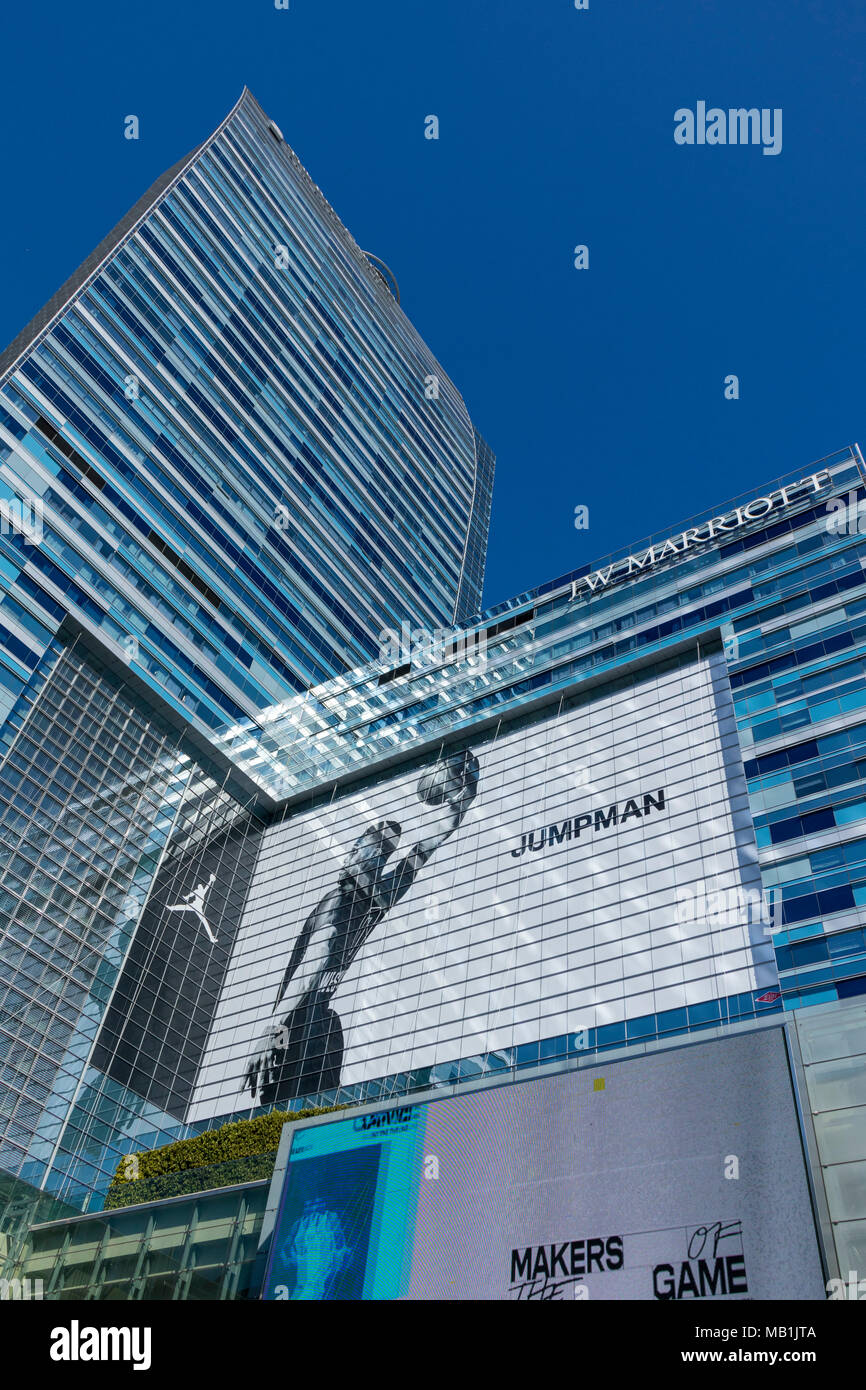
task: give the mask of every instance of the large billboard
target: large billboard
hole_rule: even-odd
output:
[[[534,722],[487,736],[488,740],[288,819],[266,831],[189,1112],[192,1121],[297,1097],[770,986],[777,982],[769,939],[760,921],[682,914],[682,899],[703,903],[713,887],[760,895],[757,855],[724,661],[713,657],[650,674],[640,682],[550,710]]]
[[[274,1179],[272,1202],[277,1206],[263,1297],[274,1300],[681,1300],[824,1299],[824,1282],[782,1029],[778,1026],[537,1079],[293,1128],[285,1171]]]

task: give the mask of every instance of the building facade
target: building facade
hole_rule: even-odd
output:
[[[8,1297],[54,1299],[478,1300],[789,1300],[858,1299],[865,1235],[862,1214],[862,1137],[855,1101],[863,1099],[863,998],[702,1027],[700,1034],[626,1042],[595,1056],[580,1051],[512,1075],[502,1070],[412,1095],[387,1106],[380,1101],[283,1124],[278,1150],[114,1186],[107,1211],[92,1215],[64,1212],[42,1194],[7,1272]]]
[[[22,1176],[57,1199],[95,1213],[122,1155],[275,1107],[408,1104],[420,1094],[528,1080],[546,1070],[581,1070],[657,1049],[679,1055],[691,1043],[792,1022],[803,1133],[826,1277],[845,1277],[866,1247],[866,1098],[862,1093],[866,801],[861,790],[866,633],[864,463],[854,447],[491,610],[447,642],[413,632],[407,649],[302,693],[227,731],[218,753],[250,787],[268,789],[278,808],[230,799],[227,783],[165,738],[135,784],[163,808],[177,798],[181,813],[153,827],[164,836],[142,893],[103,869],[104,893],[126,891],[125,932],[104,942],[94,922],[86,948],[94,979],[62,1073],[73,1094],[56,1082]],[[130,686],[112,674],[87,691],[81,711],[128,709]],[[82,637],[62,654],[71,702],[73,663]]]
[[[160,178],[0,357],[2,495],[9,505],[38,510],[38,545],[23,527],[5,537],[5,617],[15,638],[2,658],[6,706],[10,706],[61,608],[92,632],[184,718],[211,733],[377,655],[383,629],[407,621],[443,628],[479,610],[493,471],[493,457],[476,435],[462,399],[394,299],[381,273],[354,242],[272,122],[247,90],[211,137]]]
[[[857,653],[863,641],[863,464],[855,448],[491,611],[450,648],[417,644],[389,669],[381,662],[306,693],[251,730],[236,730],[229,749],[255,778],[274,765],[292,794],[262,830],[229,961],[182,1119],[187,1126],[212,1125],[275,1105],[394,1102],[427,1090],[526,1077],[548,1066],[588,1066],[632,1048],[668,1048],[816,1008],[799,1030],[801,1107],[813,1116],[810,1180],[821,1196],[827,1270],[855,1270],[866,1239],[866,1110],[862,1093],[863,897],[863,801],[858,771],[866,688]]]
[[[807,477],[796,475],[592,570],[567,576],[487,615],[469,657],[369,673],[312,691],[265,733],[270,755],[280,745],[297,789],[285,812],[265,831],[238,938],[189,1114],[198,1121],[229,1112],[232,1097],[366,1099],[565,1055],[860,994],[865,985],[859,873],[863,802],[857,778],[862,674],[857,664],[863,535],[856,527],[863,465],[854,451],[835,457]],[[319,992],[318,1020],[308,1020],[301,1065],[289,1046],[269,1050],[267,1029],[285,1024],[296,996]],[[374,843],[364,865],[377,884],[371,909],[357,892],[348,911],[332,898],[366,838]]]
[[[228,960],[256,848],[280,786],[248,774],[227,748],[237,733],[312,686],[375,658],[387,631],[408,624],[447,630],[480,607],[494,458],[475,430],[459,393],[410,323],[374,258],[364,255],[256,100],[246,90],[217,131],[155,183],[0,357],[0,863],[0,1171],[83,1204],[102,1182],[105,1144],[120,1113],[154,1141],[186,1106]],[[213,952],[203,964],[191,948],[199,934]],[[189,1014],[190,998],[201,998],[204,1015]],[[136,1090],[115,1083],[121,1071]]]

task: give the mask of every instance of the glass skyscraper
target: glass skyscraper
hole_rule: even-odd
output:
[[[3,497],[41,503],[41,544],[27,548],[7,537],[3,572],[9,589],[24,591],[4,603],[14,637],[0,675],[9,707],[63,608],[119,656],[183,718],[210,732],[376,656],[383,629],[409,622],[444,628],[479,609],[491,495],[493,458],[475,433],[462,398],[398,306],[378,266],[359,249],[272,122],[247,90],[210,139],[161,177],[0,357]]]
[[[229,921],[238,916],[255,836],[279,789],[250,777],[227,749],[237,732],[299,694],[376,657],[385,631],[414,625],[447,630],[480,607],[494,458],[473,427],[461,396],[400,308],[387,275],[357,245],[279,132],[247,90],[215,132],[155,183],[0,357],[0,863],[0,1170],[85,1199],[103,1165],[100,1152],[114,1120],[158,1128],[189,1092],[231,949]],[[205,897],[224,925],[204,970],[190,954]],[[142,1036],[159,1049],[162,1063],[147,1057],[135,1091],[112,1083],[121,1058],[139,1057]],[[151,939],[141,910],[155,892],[176,908],[168,932]],[[184,876],[203,841],[209,846],[203,883]],[[87,1066],[105,1010],[97,1068]],[[204,1002],[201,1019],[185,1009],[192,992]]]

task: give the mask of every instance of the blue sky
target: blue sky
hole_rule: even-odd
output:
[[[492,604],[845,446],[866,439],[863,348],[866,103],[866,6],[829,0],[594,0],[581,12],[571,0],[292,0],[286,12],[267,0],[149,0],[145,6],[47,0],[7,13],[2,134],[5,181],[0,338],[7,343],[157,175],[210,133],[248,84],[362,246],[385,259],[400,281],[404,307],[456,383],[498,459],[485,599]],[[673,113],[700,100],[709,106],[783,109],[783,147],[775,158],[752,146],[676,146]],[[123,139],[123,117],[139,115],[140,140]],[[424,140],[424,117],[440,117],[440,140]],[[575,271],[573,247],[589,246],[589,270]],[[572,525],[578,503],[590,508],[589,530]],[[739,377],[740,399],[725,400],[724,379]]]

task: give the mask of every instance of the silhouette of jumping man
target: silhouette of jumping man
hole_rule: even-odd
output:
[[[216,875],[212,873],[208,882],[197,885],[190,893],[183,895],[179,904],[167,908],[167,912],[193,913],[198,919],[212,944],[217,944],[217,938],[212,931],[203,911],[205,898],[209,890],[215,881]]]
[[[267,1104],[339,1087],[344,1045],[340,1018],[330,1007],[330,1000],[364,943],[391,907],[406,894],[423,865],[460,825],[476,795],[479,770],[477,757],[467,751],[449,756],[426,771],[418,781],[418,796],[435,811],[431,832],[415,843],[397,863],[387,864],[397,846],[402,828],[393,820],[373,824],[359,837],[338,873],[337,883],[308,915],[292,951],[276,1001],[274,1017],[247,1064],[242,1089],[249,1089],[254,1103]]]

